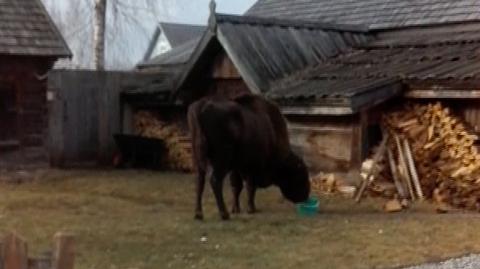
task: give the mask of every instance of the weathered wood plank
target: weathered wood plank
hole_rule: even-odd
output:
[[[53,256],[53,264],[52,269],[74,269],[75,253],[75,243],[74,236],[69,234],[61,233],[57,233],[54,237],[54,242],[55,246]]]
[[[114,134],[121,132],[122,122],[122,117],[120,101],[120,94],[122,89],[142,86],[156,77],[152,75],[132,72],[106,72],[61,70],[52,72],[49,78],[50,90],[55,91],[55,96],[50,105],[50,130],[49,137],[52,165],[63,167],[67,166],[90,166],[100,164],[110,164],[115,149]]]
[[[385,153],[387,146],[388,138],[389,136],[387,132],[384,136],[382,141],[378,150],[375,154],[373,158],[373,162],[372,167],[368,172],[366,177],[362,182],[360,187],[357,192],[355,196],[355,200],[358,204],[361,201],[363,194],[374,179],[375,175],[378,171],[375,171],[376,166],[379,161],[380,161],[381,157],[385,155]]]
[[[411,98],[424,99],[428,98],[429,99],[439,98],[442,99],[475,99],[480,98],[480,90],[443,90],[432,89],[430,90],[410,90],[405,93],[405,97]]]
[[[9,233],[4,237],[2,254],[3,260],[3,269],[28,269],[28,251],[26,242],[20,237],[14,233]]]

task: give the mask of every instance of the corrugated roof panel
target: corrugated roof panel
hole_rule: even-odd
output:
[[[353,27],[348,25],[316,24],[275,20],[268,20],[250,17],[245,17],[222,15],[217,15],[217,28],[221,38],[221,42],[232,59],[242,62],[244,75],[258,78],[256,88],[263,92],[268,91],[270,82],[284,77],[313,65],[319,64],[329,58],[334,57],[355,47],[367,43],[369,36],[362,27]]]
[[[376,47],[357,50],[320,64],[315,68],[311,68],[298,73],[292,76],[279,80],[272,84],[272,90],[267,94],[280,102],[310,99],[314,97],[314,99],[350,98],[362,94],[372,88],[377,87],[382,81],[435,80],[453,80],[457,81],[473,79],[480,79],[480,43],[466,43],[460,42],[455,44],[447,44],[441,45],[424,43],[420,46],[407,47],[403,45],[390,48],[385,47],[381,48]]]
[[[476,21],[480,20],[480,1],[472,0],[361,0],[298,0],[294,1],[288,0],[260,0],[245,14],[253,16],[283,18],[342,23],[347,22],[369,25],[371,29],[398,28],[417,25],[451,23],[456,22]]]

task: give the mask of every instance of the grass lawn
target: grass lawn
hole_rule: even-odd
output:
[[[293,205],[281,200],[279,191],[275,188],[259,192],[257,202],[261,213],[251,216],[243,214],[228,222],[220,222],[210,190],[205,195],[205,222],[193,221],[193,209],[194,181],[191,175],[137,171],[50,171],[40,180],[19,185],[0,185],[0,232],[15,230],[25,237],[32,252],[39,253],[49,249],[52,237],[56,231],[66,231],[74,233],[77,239],[77,269],[209,268],[350,268],[392,268],[466,254],[480,252],[480,215],[459,213],[442,215],[435,214],[433,208],[428,205],[419,205],[407,212],[396,214],[386,214],[381,211],[382,202],[368,199],[360,206],[340,197],[321,197],[323,213],[313,218],[301,218],[296,215]]]

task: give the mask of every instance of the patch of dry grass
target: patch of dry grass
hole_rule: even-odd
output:
[[[193,177],[189,175],[135,171],[52,171],[41,180],[21,185],[0,185],[0,232],[15,230],[24,236],[35,253],[49,249],[52,235],[61,229],[76,234],[78,243],[78,259],[76,264],[78,269],[105,268],[133,269],[170,268],[391,268],[475,252],[480,252],[480,216],[476,214],[456,214],[437,215],[429,205],[418,205],[408,212],[390,215],[382,212],[380,201],[368,200],[359,205],[339,197],[321,197],[323,213],[314,218],[301,218],[296,215],[293,206],[281,200],[278,191],[274,188],[258,193],[258,203],[261,213],[253,216],[244,215],[236,216],[229,222],[220,222],[211,192],[206,193],[206,221],[200,222],[193,221]],[[200,239],[205,236],[208,240],[203,243]]]

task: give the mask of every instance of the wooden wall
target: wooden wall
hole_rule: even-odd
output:
[[[12,115],[16,115],[9,120],[0,122],[0,128],[3,132],[7,130],[13,133],[8,136],[8,141],[4,140],[0,142],[0,166],[4,168],[14,168],[27,166],[42,166],[47,163],[46,145],[47,123],[47,111],[46,90],[47,86],[46,77],[41,77],[46,73],[53,63],[53,59],[49,58],[23,57],[2,56],[0,59],[0,83],[5,90],[13,89],[15,97],[5,102],[15,103],[3,105],[9,105]]]
[[[466,123],[468,128],[470,132],[480,133],[480,100],[473,100],[461,99],[459,100],[430,100],[431,102],[435,102],[439,101],[447,107],[449,107],[454,114],[462,119]]]
[[[233,63],[226,54],[227,53],[222,52],[215,57],[212,68],[210,72],[211,80],[212,82],[206,95],[217,95],[224,96],[228,98],[233,98],[243,93],[249,93],[250,91],[248,87],[241,77],[239,73]]]
[[[303,157],[312,172],[347,172],[357,168],[360,156],[360,136],[359,117],[334,117],[308,116],[288,116],[290,138],[293,149]]]
[[[49,149],[51,165],[62,167],[99,165],[107,165],[111,163],[116,147],[114,142],[113,135],[122,131],[120,93],[122,89],[142,86],[149,81],[155,79],[154,75],[136,73],[132,72],[114,72],[55,70],[49,74],[49,91],[53,98],[49,104]]]

